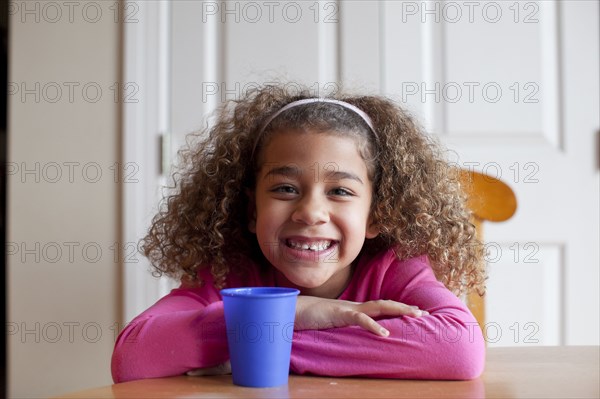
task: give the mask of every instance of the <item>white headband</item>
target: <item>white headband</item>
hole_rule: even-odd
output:
[[[349,103],[339,100],[332,99],[326,98],[308,98],[306,99],[298,100],[290,103],[286,105],[280,109],[268,118],[263,124],[260,130],[260,135],[268,125],[278,116],[282,113],[289,109],[299,106],[307,104],[316,103],[325,103],[336,104],[341,106],[352,111],[361,117],[363,120],[369,127],[375,135],[375,131],[373,123],[370,117],[363,111],[357,107]]]

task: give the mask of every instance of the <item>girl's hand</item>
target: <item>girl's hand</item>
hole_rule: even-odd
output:
[[[195,369],[191,370],[186,373],[189,376],[207,376],[218,375],[231,374],[231,367],[230,361],[226,362],[213,367]]]
[[[348,301],[307,296],[300,295],[297,301],[295,323],[295,330],[324,329],[357,325],[377,335],[385,337],[389,335],[389,331],[376,322],[372,317],[387,316],[395,317],[400,316],[410,316],[417,317],[430,314],[415,307],[391,300],[378,300],[361,303]]]

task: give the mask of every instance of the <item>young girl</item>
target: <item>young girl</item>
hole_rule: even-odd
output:
[[[229,373],[227,338],[220,289],[224,287],[257,286],[282,286],[299,288],[290,370],[299,374],[417,379],[471,379],[481,375],[485,353],[482,333],[472,314],[455,295],[483,288],[482,244],[477,242],[457,179],[436,148],[403,110],[385,98],[366,96],[329,99],[311,97],[308,91],[291,93],[281,86],[267,86],[221,108],[215,125],[182,153],[183,167],[175,194],[167,197],[142,245],[157,272],[181,279],[181,285],[133,320],[119,335],[111,361],[114,382],[157,377]]]

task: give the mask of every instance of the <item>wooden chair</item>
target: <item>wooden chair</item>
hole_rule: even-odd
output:
[[[478,172],[459,169],[459,179],[464,190],[467,194],[468,198],[468,207],[473,211],[473,218],[472,223],[475,225],[479,239],[484,243],[482,221],[498,222],[505,221],[512,217],[516,211],[517,205],[516,197],[512,189],[506,184],[500,180]],[[467,298],[467,305],[483,329],[485,322],[485,296],[481,296],[476,293],[470,293]]]

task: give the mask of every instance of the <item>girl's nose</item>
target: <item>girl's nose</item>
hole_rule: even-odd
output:
[[[316,225],[326,223],[329,221],[329,214],[325,202],[313,195],[307,195],[298,202],[297,206],[292,215],[292,221],[309,225]]]

